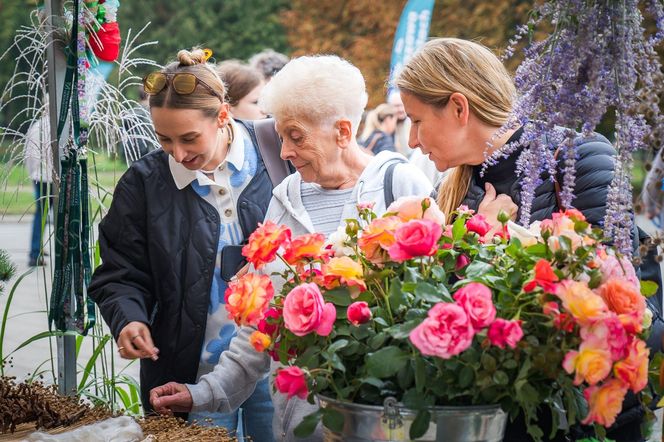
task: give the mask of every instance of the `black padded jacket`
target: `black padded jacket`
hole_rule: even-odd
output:
[[[219,217],[217,209],[198,196],[190,186],[178,191],[169,169],[167,154],[160,149],[149,154],[132,164],[118,182],[109,211],[99,225],[99,242],[102,264],[94,271],[88,294],[96,303],[116,340],[123,327],[133,320],[148,324],[155,344],[160,351],[158,360],[141,359],[140,379],[141,395],[146,411],[152,409],[148,400],[150,389],[168,382],[195,383],[206,325],[209,300],[219,237]],[[236,208],[245,240],[263,219],[272,195],[272,185],[258,150],[257,172],[239,197]],[[250,133],[255,140],[251,126]]]

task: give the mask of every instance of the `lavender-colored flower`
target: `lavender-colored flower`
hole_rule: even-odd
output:
[[[633,221],[631,183],[632,154],[648,142],[662,143],[654,134],[664,132],[664,118],[660,115],[659,98],[662,80],[661,64],[654,49],[664,38],[664,7],[659,0],[627,0],[620,2],[588,2],[581,0],[546,1],[538,7],[528,24],[519,27],[506,52],[508,56],[513,52],[514,46],[540,22],[550,23],[555,31],[542,41],[533,42],[524,49],[525,59],[517,69],[515,83],[519,94],[515,103],[512,117],[505,127],[524,126],[524,133],[519,144],[526,147],[517,162],[517,170],[522,176],[521,223],[528,224],[535,191],[547,174],[555,180],[558,172],[562,172],[561,201],[564,206],[571,207],[574,197],[575,165],[579,133],[589,136],[609,111],[614,112],[616,124],[615,143],[617,154],[614,176],[608,192],[606,217],[604,221],[605,232],[623,253],[630,255],[633,249],[630,237]],[[656,24],[656,33],[648,36],[642,25],[642,10],[650,14]],[[519,146],[509,145],[499,150],[486,160],[485,165],[494,164]]]

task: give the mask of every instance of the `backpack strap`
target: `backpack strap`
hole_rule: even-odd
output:
[[[394,170],[397,165],[401,163],[405,163],[406,161],[402,159],[398,159],[391,161],[385,172],[384,179],[384,192],[385,208],[389,207],[395,200],[393,192],[393,180]]]
[[[281,141],[275,129],[275,122],[273,118],[266,118],[268,119],[257,120],[253,122],[258,147],[267,171],[274,188],[280,183],[289,175],[293,172],[292,167],[289,162],[285,161],[280,157]]]
[[[566,207],[563,206],[561,196],[561,190],[560,185],[558,181],[558,177],[555,177],[554,182],[553,180],[554,185],[556,201],[558,206],[558,210],[566,210]],[[557,148],[554,154],[554,159],[557,165],[558,156],[560,151],[560,147],[558,148]]]

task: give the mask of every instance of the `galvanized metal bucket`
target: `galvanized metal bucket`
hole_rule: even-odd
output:
[[[409,441],[409,432],[416,415],[414,411],[404,408],[393,398],[387,398],[383,407],[357,404],[339,401],[325,397],[319,396],[321,406],[331,408],[341,413],[344,417],[344,427],[341,433],[333,432],[324,426],[324,442]],[[432,417],[427,433],[416,441],[447,442],[502,442],[508,415],[497,406],[488,406],[431,407]]]

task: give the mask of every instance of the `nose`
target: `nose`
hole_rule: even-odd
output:
[[[173,148],[172,155],[176,162],[181,163],[186,157],[187,153],[184,148],[176,144]]]
[[[295,153],[294,149],[290,146],[288,142],[284,140],[281,147],[280,156],[283,160],[291,160],[296,156]]]
[[[420,142],[418,138],[416,129],[415,127],[411,127],[409,134],[408,144],[411,149],[414,149],[420,146]]]

